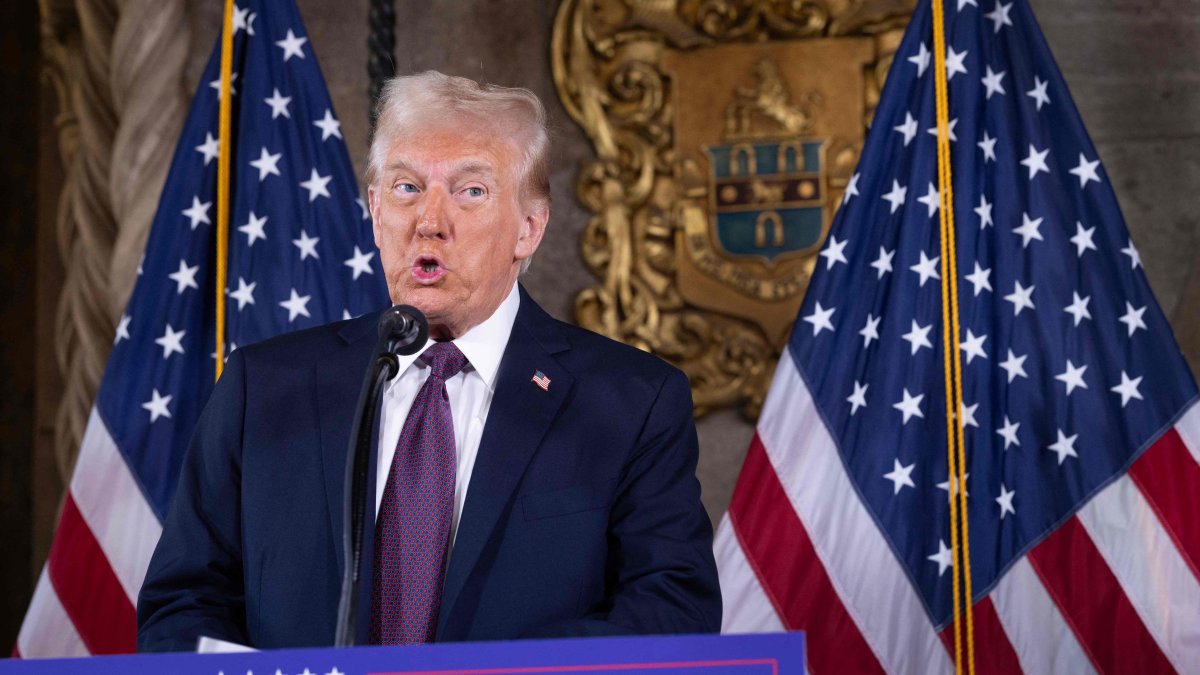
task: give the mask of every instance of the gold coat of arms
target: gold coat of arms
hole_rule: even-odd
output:
[[[698,415],[719,406],[740,405],[749,417],[756,416],[835,212],[850,181],[886,73],[913,5],[906,1],[631,0],[563,0],[555,24],[552,51],[554,79],[565,108],[590,136],[597,158],[580,172],[578,197],[593,214],[581,242],[584,261],[602,281],[578,295],[575,314],[581,325],[653,352],[679,365],[690,377]]]

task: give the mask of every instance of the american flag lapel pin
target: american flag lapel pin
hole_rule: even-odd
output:
[[[531,381],[544,391],[548,391],[551,379],[540,370],[536,370]]]

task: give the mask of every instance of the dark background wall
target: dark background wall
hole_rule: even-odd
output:
[[[1200,222],[1195,205],[1200,181],[1200,5],[1196,0],[1033,0],[1034,8],[1116,190],[1156,295],[1195,371],[1200,365]],[[11,644],[47,549],[63,483],[48,456],[58,378],[53,353],[52,316],[63,267],[54,245],[53,210],[61,177],[54,127],[54,97],[45,84],[38,90],[37,16],[34,2],[0,2],[0,93],[8,103],[0,114],[0,136],[5,151],[0,159],[0,346],[0,448],[0,570],[5,588],[0,598],[0,645]],[[405,74],[431,68],[488,81],[531,88],[547,104],[555,129],[552,224],[525,283],[539,302],[559,318],[571,320],[575,295],[595,281],[579,259],[579,240],[588,216],[573,198],[576,173],[592,151],[587,139],[560,106],[550,73],[550,36],[557,3],[545,0],[397,0],[397,71]],[[336,106],[350,152],[361,175],[368,141],[366,61],[367,0],[297,0]],[[700,421],[701,457],[700,475],[709,512],[717,519],[726,506],[753,427],[736,411],[715,411]],[[188,0],[193,33],[186,85],[193,90],[216,38],[221,2]]]

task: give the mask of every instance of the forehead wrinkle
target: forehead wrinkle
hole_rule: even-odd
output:
[[[390,173],[401,171],[405,171],[417,174],[425,173],[420,169],[433,169],[432,173],[443,172],[451,178],[467,176],[476,176],[497,179],[499,174],[493,163],[484,159],[473,157],[462,158],[455,160],[438,160],[428,164],[420,162],[410,162],[401,157],[390,160],[384,167],[385,172]]]

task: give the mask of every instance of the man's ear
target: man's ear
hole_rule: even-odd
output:
[[[539,246],[545,232],[550,214],[549,203],[544,199],[531,199],[527,207],[521,223],[514,254],[515,260],[523,260],[532,256]]]
[[[380,198],[375,185],[373,184],[368,186],[368,207],[372,222],[372,228],[375,242],[377,249],[382,249],[379,212],[380,204]]]

